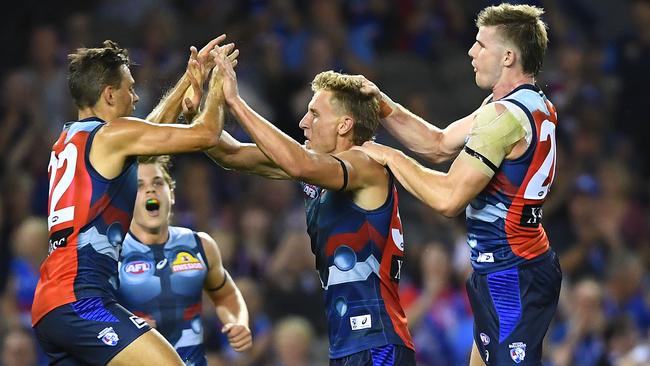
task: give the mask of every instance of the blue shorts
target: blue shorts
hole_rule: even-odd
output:
[[[414,351],[404,346],[391,344],[362,351],[337,359],[330,359],[329,366],[416,366]]]
[[[481,356],[488,366],[497,365],[514,365],[522,363],[526,365],[542,365],[542,342],[557,308],[562,278],[562,274],[557,256],[554,252],[550,251],[543,259],[513,268],[487,274],[472,273],[466,284],[468,295],[474,315],[474,340]]]
[[[34,327],[37,339],[50,360],[50,365],[105,365],[116,355],[136,339],[151,329],[149,325],[142,319],[134,315],[112,299],[106,298],[93,297],[79,300],[59,307],[46,314]]]

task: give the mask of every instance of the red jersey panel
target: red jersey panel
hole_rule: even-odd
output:
[[[466,210],[468,233],[468,243],[471,248],[471,258],[474,269],[480,273],[488,273],[509,268],[534,259],[549,251],[549,242],[541,223],[543,214],[542,207],[554,178],[556,153],[555,133],[557,126],[557,114],[555,108],[539,89],[532,85],[522,85],[505,97],[493,103],[499,103],[510,109],[516,108],[524,111],[528,118],[532,129],[532,137],[530,145],[524,155],[515,160],[504,160],[487,186],[476,198],[471,201]]]
[[[117,284],[117,261],[121,244],[131,220],[137,188],[137,165],[134,160],[128,161],[122,173],[116,178],[109,180],[98,174],[90,164],[88,156],[94,135],[105,123],[95,118],[66,124],[59,138],[53,146],[48,167],[49,181],[48,216],[49,242],[49,255],[42,265],[32,308],[32,321],[34,325],[47,313],[57,307],[83,298],[96,296],[114,297]]]

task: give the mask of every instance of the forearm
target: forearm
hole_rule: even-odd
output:
[[[179,116],[182,110],[182,101],[185,93],[188,89],[190,85],[190,82],[187,74],[184,74],[173,88],[162,98],[158,104],[146,118],[147,121],[154,123],[175,123]]]
[[[216,84],[210,86],[206,99],[205,107],[194,120],[191,125],[192,128],[202,131],[202,133],[211,134],[215,141],[216,142],[209,147],[215,146],[221,133],[222,133],[224,122],[224,96],[221,84]]]
[[[417,198],[438,212],[446,216],[448,209],[448,201],[451,197],[452,189],[448,186],[446,174],[423,167],[414,160],[398,150],[392,150],[386,162],[391,171],[403,187]]]
[[[382,122],[383,126],[404,145],[410,150],[416,153],[432,163],[441,163],[449,160],[457,156],[464,146],[466,138],[472,126],[476,111],[450,124],[444,129],[439,128],[411,112],[403,106],[393,102],[382,93],[382,104],[390,104],[386,109],[392,111]]]
[[[247,308],[241,293],[234,285],[230,288],[224,288],[223,291],[228,291],[228,294],[214,301],[216,313],[222,324],[234,323],[244,325],[248,327],[249,325],[249,316]]]
[[[308,164],[309,157],[308,154],[302,146],[294,140],[262,117],[249,107],[243,99],[237,97],[237,100],[229,104],[231,110],[242,126],[256,143],[258,147],[273,163],[293,177],[299,176],[301,168]]]
[[[206,154],[216,163],[226,169],[240,171],[246,173],[258,175],[273,179],[287,179],[288,175],[279,168],[254,144],[242,143],[235,139],[227,132],[224,130],[220,136],[219,143],[213,148],[206,151]]]

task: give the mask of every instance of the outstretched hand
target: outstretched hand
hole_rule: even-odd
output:
[[[367,141],[361,146],[356,146],[352,149],[358,150],[363,152],[378,163],[384,166],[388,164],[388,156],[393,150],[392,148],[387,146],[376,143],[371,141]]]
[[[192,119],[197,114],[203,93],[203,85],[215,65],[214,58],[212,51],[222,48],[226,50],[226,56],[234,68],[238,63],[237,58],[239,54],[239,50],[235,49],[232,43],[221,47],[220,44],[226,39],[226,35],[224,33],[218,37],[213,39],[198,51],[195,46],[190,47],[190,54],[186,74],[192,86],[186,92],[184,96],[182,105],[183,113],[188,121]]]
[[[219,74],[222,78],[224,95],[226,102],[236,99],[239,95],[237,83],[237,77],[234,68],[232,55],[235,55],[235,62],[236,60],[236,56],[240,53],[236,48],[233,52],[234,44],[230,44],[214,50],[212,53],[216,65],[213,72]]]

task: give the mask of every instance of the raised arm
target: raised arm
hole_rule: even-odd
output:
[[[206,151],[206,154],[214,161],[225,169],[241,171],[246,173],[258,175],[273,179],[290,179],[291,177],[268,158],[255,144],[247,143],[242,143],[230,135],[227,131],[223,131],[216,147]]]
[[[254,111],[240,96],[237,89],[236,74],[225,58],[216,58],[218,66],[224,68],[224,93],[230,110],[256,143],[261,152],[293,179],[317,185],[323,188],[334,190],[353,190],[384,182],[375,180],[378,175],[386,177],[383,167],[376,164],[364,154],[358,151],[350,151],[339,154],[336,158],[332,155],[314,152],[301,145]]]
[[[204,284],[204,289],[214,304],[216,313],[223,325],[222,332],[228,336],[229,343],[235,351],[240,352],[247,350],[252,346],[252,337],[249,325],[249,317],[248,310],[241,293],[226,270],[223,265],[218,247],[215,241],[205,233],[201,232],[197,234],[201,240],[209,265],[208,272]]]
[[[474,197],[484,189],[498,169],[504,159],[508,158],[513,159],[522,154],[525,147],[525,132],[518,118],[502,106],[491,104],[480,110],[471,131],[465,148],[455,160],[447,174],[423,167],[418,162],[399,151],[389,147],[373,143],[366,143],[361,149],[381,164],[387,165],[401,184],[416,197],[446,217],[452,217],[458,215]]]
[[[198,100],[200,101],[201,96],[197,89],[206,79],[210,71],[214,66],[214,62],[209,61],[210,57],[209,53],[227,37],[223,34],[212,40],[202,48],[200,52],[193,46],[190,49],[190,55],[186,71],[173,88],[162,98],[158,104],[146,118],[147,121],[154,123],[175,123],[177,120],[182,110],[189,112],[187,106],[188,101],[191,101],[198,93]]]
[[[363,91],[368,94],[375,95],[380,98],[382,124],[390,134],[394,136],[409,149],[431,162],[436,163],[447,161],[458,155],[464,145],[467,136],[472,126],[475,112],[450,124],[444,129],[439,128],[411,112],[403,106],[391,100],[386,94],[382,93],[375,84],[360,76],[364,79]]]
[[[209,89],[204,109],[191,125],[173,124],[156,124],[135,118],[120,118],[106,123],[96,134],[91,148],[90,155],[91,164],[105,178],[113,178],[121,172],[125,159],[129,156],[170,154],[203,150],[216,146],[223,126],[223,71],[215,68],[212,73]],[[213,51],[214,56],[224,51],[218,50]]]

